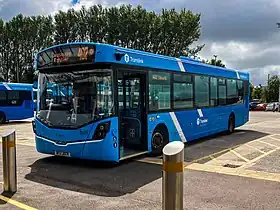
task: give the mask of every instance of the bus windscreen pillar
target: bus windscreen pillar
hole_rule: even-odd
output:
[[[183,175],[184,169],[184,143],[179,141],[175,141],[166,145],[163,149],[163,166],[162,189],[162,193],[163,191],[162,200],[163,210],[183,210],[183,189],[184,173]]]
[[[4,192],[14,193],[17,191],[17,187],[16,162],[16,137],[15,130],[11,130],[6,132],[2,135],[2,148],[3,164],[3,168],[4,188]]]

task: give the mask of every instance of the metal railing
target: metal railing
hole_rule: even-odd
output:
[[[17,190],[17,182],[16,161],[16,135],[15,130],[11,130],[6,132],[2,135],[2,146],[3,164],[3,168],[4,188],[4,192],[15,193]]]
[[[183,210],[183,184],[184,178],[183,174],[184,170],[184,143],[178,141],[174,141],[166,145],[163,149],[163,166],[162,189],[162,193],[163,191],[162,200],[163,210]]]

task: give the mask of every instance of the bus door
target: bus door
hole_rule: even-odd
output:
[[[146,73],[127,72],[119,71],[118,74],[118,93],[119,115],[119,124],[120,154],[120,158],[125,157],[133,156],[142,152],[147,151],[146,130],[147,130],[146,109]]]

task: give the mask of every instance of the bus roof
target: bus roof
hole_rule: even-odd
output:
[[[33,90],[33,86],[32,84],[22,83],[14,83],[0,82],[0,90],[28,90],[32,91]]]
[[[219,76],[233,78],[238,79],[249,80],[249,73],[247,72],[224,68],[207,64],[202,63],[198,60],[193,59],[188,57],[181,56],[178,58],[147,52],[142,51],[128,48],[125,48],[107,44],[96,43],[90,42],[74,42],[72,43],[68,43],[56,45],[50,47],[38,52],[36,56],[36,61],[39,54],[52,49],[57,48],[70,46],[95,45],[96,48],[95,51],[96,52],[94,60],[95,63],[114,63],[146,67],[165,70],[187,72],[201,74],[205,74],[215,76]],[[37,61],[36,63],[36,69],[37,67]]]

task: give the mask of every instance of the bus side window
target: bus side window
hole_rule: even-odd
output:
[[[209,78],[210,77],[206,76],[195,75],[195,106],[198,107],[208,107],[210,103],[209,98]]]
[[[210,106],[217,106],[218,104],[218,81],[217,81],[218,79],[214,77],[211,77],[210,80]]]
[[[189,108],[193,108],[194,104],[193,87],[193,76],[191,75],[174,74],[173,83],[173,94],[174,108],[176,109]]]
[[[238,82],[234,79],[227,79],[226,84],[227,82],[227,104],[229,105],[236,104],[238,101],[237,83]]]
[[[22,101],[20,99],[20,91],[8,91],[8,105],[13,106],[14,106],[22,104]]]
[[[218,81],[218,90],[219,102],[218,100],[219,105],[226,105],[226,81],[225,79],[219,78]]]
[[[7,95],[6,91],[2,90],[0,92],[0,106],[7,106]]]
[[[149,72],[149,110],[152,111],[163,110],[172,108],[171,107],[171,100],[170,102],[171,97],[170,96],[171,94],[170,89],[171,91],[170,78],[170,73],[156,72]]]
[[[240,103],[244,103],[244,90],[243,81],[239,80],[237,82],[238,96],[238,101],[239,105]]]

